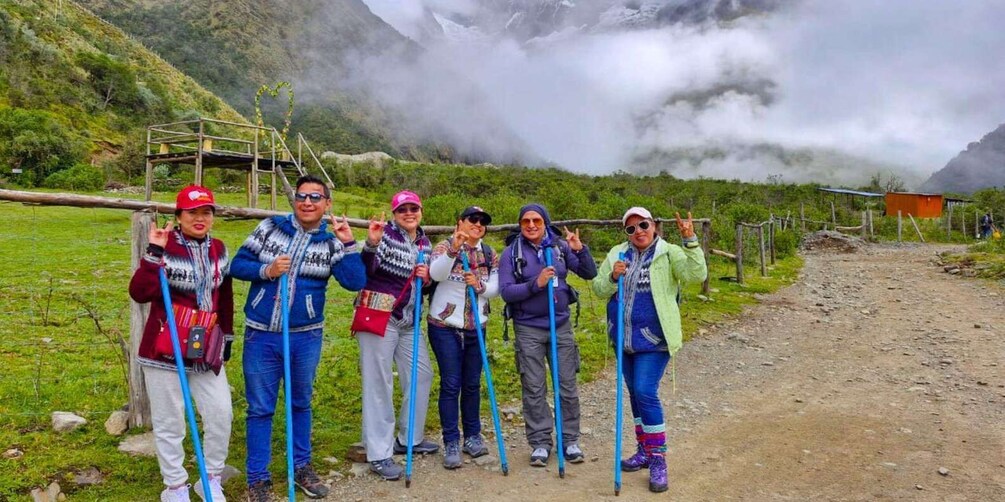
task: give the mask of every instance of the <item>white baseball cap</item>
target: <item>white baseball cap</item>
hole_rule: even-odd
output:
[[[650,212],[646,208],[636,206],[631,208],[626,211],[622,219],[623,224],[626,224],[630,216],[636,215],[641,217],[645,219],[652,220],[653,218]]]

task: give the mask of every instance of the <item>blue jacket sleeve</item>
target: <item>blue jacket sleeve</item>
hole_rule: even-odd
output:
[[[570,246],[564,241],[563,246],[566,253],[566,261],[568,269],[584,280],[591,280],[596,277],[598,272],[596,263],[591,254],[588,247],[584,244],[583,248],[577,252],[572,250]]]
[[[264,274],[264,270],[267,265],[260,262],[258,256],[253,253],[243,245],[234,257],[230,265],[230,275],[235,278],[241,280],[255,282],[268,280]]]
[[[360,253],[354,252],[347,254],[333,266],[332,271],[333,275],[339,284],[348,291],[357,291],[361,290],[365,287],[367,280],[366,270]]]

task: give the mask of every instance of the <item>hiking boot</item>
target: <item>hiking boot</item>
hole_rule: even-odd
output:
[[[455,469],[461,467],[462,463],[460,442],[457,440],[445,442],[443,466],[447,469]]]
[[[404,467],[394,462],[393,458],[386,458],[386,459],[370,462],[370,470],[380,476],[385,480],[391,481],[400,479],[404,471]]]
[[[649,487],[650,491],[660,493],[668,490],[668,477],[666,461],[664,456],[660,455],[653,455],[650,459],[649,464],[650,476]]]
[[[536,467],[546,467],[549,455],[549,451],[544,448],[535,448],[532,453],[530,457],[530,465]]]
[[[485,445],[481,434],[465,438],[463,449],[465,453],[469,454],[473,459],[488,454],[489,450]]]
[[[222,479],[220,475],[214,476],[210,475],[208,478],[210,488],[210,492],[213,502],[226,502],[222,487]],[[200,479],[192,486],[195,492],[203,501],[207,500],[203,487],[202,480]]]
[[[418,444],[412,447],[413,454],[433,454],[439,451],[439,445],[425,439]],[[396,437],[393,447],[393,452],[396,454],[407,454],[407,449]]]
[[[641,443],[639,442],[637,452],[631,457],[621,461],[621,470],[624,472],[634,472],[640,470],[649,466],[649,459],[645,452]]]
[[[323,498],[328,494],[329,488],[323,483],[310,464],[307,464],[294,471],[294,483],[310,498]]]
[[[262,480],[249,485],[247,496],[247,502],[273,502],[275,499],[272,489],[272,483],[268,480]]]
[[[581,449],[577,444],[573,443],[565,448],[565,460],[571,463],[582,463],[584,460],[584,455]]]
[[[161,502],[190,502],[190,497],[189,493],[190,485],[186,484],[176,488],[166,488],[161,492],[161,496],[160,498]]]

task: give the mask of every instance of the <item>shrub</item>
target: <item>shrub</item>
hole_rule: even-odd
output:
[[[70,168],[53,173],[46,178],[44,183],[45,187],[69,190],[84,191],[96,191],[102,189],[105,183],[105,177],[102,170],[88,164],[79,163]]]
[[[83,157],[81,142],[61,125],[54,114],[44,111],[0,107],[0,164],[22,169],[23,173],[14,179],[21,185],[36,186],[42,183],[50,174],[68,168],[81,161]]]

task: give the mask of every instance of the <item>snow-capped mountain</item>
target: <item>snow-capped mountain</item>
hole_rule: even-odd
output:
[[[471,30],[476,30],[480,37],[506,37],[521,42],[548,40],[562,34],[566,36],[572,32],[597,33],[616,30],[656,28],[676,24],[699,24],[711,22],[729,22],[744,16],[771,12],[779,6],[781,0],[500,0],[482,0],[471,11],[459,12],[444,8],[437,10],[430,8],[423,31],[428,40],[445,40],[453,42],[469,42]]]

